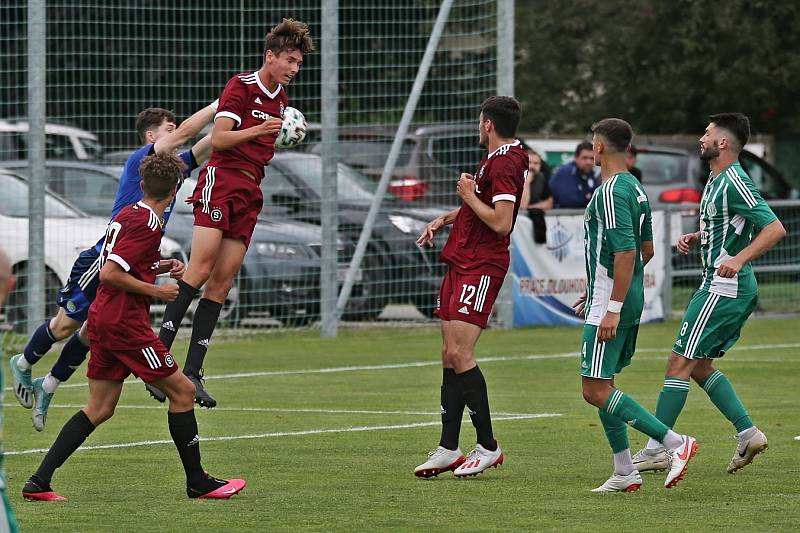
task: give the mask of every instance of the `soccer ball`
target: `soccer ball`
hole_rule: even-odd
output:
[[[286,149],[295,147],[301,143],[305,137],[306,133],[307,125],[305,117],[298,109],[291,107],[287,107],[284,111],[283,121],[281,129],[274,143],[275,148]]]

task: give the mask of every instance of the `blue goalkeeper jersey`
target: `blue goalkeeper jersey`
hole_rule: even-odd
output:
[[[155,153],[153,144],[147,144],[133,152],[126,161],[122,174],[121,174],[113,208],[111,214],[112,220],[122,208],[136,203],[143,199],[143,192],[140,185],[141,177],[139,170],[142,159]],[[190,149],[178,155],[186,166],[184,178],[189,176],[198,165]],[[163,219],[162,230],[165,228],[175,203],[175,198],[170,206],[165,210]],[[105,237],[102,237],[95,247],[98,251],[102,248],[102,244]]]

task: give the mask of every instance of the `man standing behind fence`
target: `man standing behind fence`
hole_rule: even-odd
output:
[[[511,97],[493,96],[482,102],[479,123],[480,146],[489,150],[479,164],[475,176],[462,173],[456,189],[463,202],[460,207],[433,220],[418,239],[418,245],[431,245],[434,234],[447,224],[454,225],[440,257],[449,267],[442,284],[435,313],[442,321],[442,354],[443,374],[441,390],[442,431],[439,446],[429,454],[428,460],[415,468],[415,476],[429,478],[452,469],[458,477],[476,475],[491,467],[502,464],[504,457],[493,434],[485,379],[475,360],[474,349],[482,330],[486,328],[491,310],[509,267],[509,243],[521,200],[528,163],[528,154],[515,137],[521,114],[519,103]],[[458,446],[462,416],[466,404],[477,433],[477,444],[465,459]]]
[[[750,134],[749,118],[740,113],[723,113],[710,116],[710,122],[700,140],[700,157],[709,163],[711,171],[701,199],[699,231],[681,236],[677,243],[677,250],[685,256],[699,240],[702,265],[702,282],[689,303],[667,364],[665,380],[656,407],[656,417],[670,427],[674,425],[686,402],[690,376],[702,387],[714,404],[734,426],[738,434],[738,445],[726,471],[733,473],[751,463],[756,455],[767,448],[767,438],[754,424],[727,377],[713,366],[713,360],[722,357],[738,339],[745,322],[757,304],[757,282],[750,262],[775,246],[785,235],[785,230],[738,161],[738,157]],[[634,464],[639,471],[658,470],[668,467],[668,460],[660,443],[650,440],[645,448],[634,456]],[[762,228],[757,237],[750,242],[755,228]]]

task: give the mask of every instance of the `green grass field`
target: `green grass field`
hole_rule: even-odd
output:
[[[701,447],[684,481],[673,490],[663,489],[663,474],[644,475],[643,490],[634,494],[591,494],[587,490],[603,482],[611,472],[611,455],[594,409],[582,402],[577,358],[578,328],[544,328],[486,332],[477,346],[495,415],[495,433],[504,448],[507,463],[476,478],[459,480],[448,474],[428,481],[415,478],[411,471],[439,441],[439,334],[437,328],[346,330],[335,340],[319,338],[317,332],[291,332],[215,341],[207,360],[208,387],[221,407],[199,411],[204,465],[213,475],[246,478],[248,489],[230,501],[190,501],[185,497],[182,468],[167,431],[166,410],[149,399],[138,381],[126,386],[116,416],[92,434],[84,446],[117,445],[116,449],[80,449],[55,475],[52,485],[70,501],[58,503],[24,503],[19,490],[44,455],[32,449],[49,447],[63,424],[83,404],[87,391],[82,377],[59,390],[43,434],[33,431],[28,415],[7,391],[5,442],[9,491],[23,531],[359,531],[382,530],[439,531],[517,530],[604,531],[794,531],[800,523],[800,451],[797,388],[800,371],[800,320],[750,320],[740,342],[719,366],[731,378],[754,419],[770,438],[770,450],[734,476],[724,470],[735,447],[734,431],[695,384],[677,429],[697,436]],[[664,363],[677,323],[643,326],[639,339],[640,352],[616,383],[652,410],[662,383]],[[466,453],[474,443],[474,432],[466,415],[460,444]],[[634,452],[646,438],[631,430]],[[35,368],[35,374],[45,373],[55,354]],[[182,362],[185,344],[178,344],[175,351]],[[524,416],[546,413],[560,416],[535,418]]]

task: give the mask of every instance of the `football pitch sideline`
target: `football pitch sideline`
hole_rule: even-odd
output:
[[[54,476],[53,486],[68,502],[24,502],[19,491],[63,425],[85,401],[87,390],[83,376],[61,387],[54,398],[43,434],[32,430],[28,411],[19,407],[10,390],[6,390],[4,441],[10,498],[23,531],[361,531],[384,530],[431,531],[652,531],[795,530],[800,522],[800,423],[797,401],[800,378],[800,319],[750,320],[738,344],[717,366],[729,376],[754,420],[769,438],[769,450],[734,476],[724,471],[736,446],[733,429],[694,382],[676,430],[696,436],[701,446],[685,478],[675,489],[663,489],[663,474],[644,473],[642,490],[632,494],[593,494],[587,491],[605,481],[612,471],[611,453],[595,410],[580,397],[579,328],[546,328],[486,331],[478,344],[478,358],[488,384],[495,434],[507,458],[503,466],[461,481],[449,473],[430,480],[416,479],[411,472],[439,442],[440,339],[437,327],[343,330],[337,339],[320,339],[317,331],[276,333],[215,340],[206,361],[207,387],[220,403],[214,410],[197,409],[204,466],[213,476],[246,478],[248,487],[230,501],[197,501],[186,498],[183,471],[167,427],[166,408],[150,399],[140,381],[128,381],[114,419],[101,426]],[[635,360],[617,379],[618,386],[652,410],[662,385],[666,357],[674,339],[677,322],[642,326]],[[460,444],[466,454],[475,443],[475,433],[465,412]],[[57,355],[52,353],[34,369],[34,375],[43,375]],[[632,452],[647,442],[644,436],[630,430]],[[176,343],[174,355],[183,362],[186,343]]]

